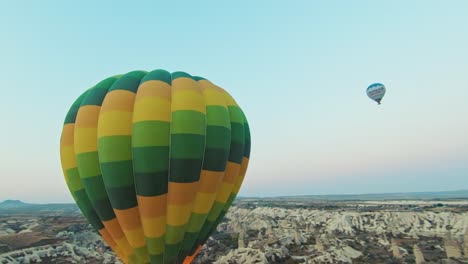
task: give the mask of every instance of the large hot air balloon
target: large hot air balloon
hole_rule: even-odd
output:
[[[383,84],[379,83],[374,83],[367,88],[367,93],[368,97],[375,101],[379,104],[381,104],[381,101],[385,94],[386,90],[385,86]]]
[[[240,189],[248,166],[250,150],[250,131],[245,115],[232,97],[224,90],[204,78],[192,76],[183,72],[170,73],[163,70],[156,70],[151,72],[135,71],[105,79],[83,93],[72,105],[65,119],[61,139],[60,149],[63,172],[71,194],[84,215],[105,241],[125,263],[190,263],[228,210]]]

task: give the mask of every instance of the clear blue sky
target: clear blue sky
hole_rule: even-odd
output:
[[[246,196],[455,190],[468,187],[468,1],[323,1],[142,1],[127,3],[112,1],[1,1],[0,6],[0,47],[1,113],[0,146],[0,200],[12,198],[35,202],[67,202],[72,200],[64,183],[59,161],[59,139],[63,120],[68,107],[81,92],[108,76],[138,69],[148,70],[163,68],[172,71],[181,70],[206,77],[229,91],[243,108],[251,124],[252,136],[251,164],[240,195]],[[388,87],[382,106],[378,106],[365,95],[365,88],[374,82],[382,82]]]

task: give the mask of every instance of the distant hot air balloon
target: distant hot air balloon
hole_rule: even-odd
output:
[[[250,131],[245,115],[232,97],[224,90],[204,78],[192,76],[183,72],[170,73],[163,70],[156,70],[151,72],[135,71],[105,79],[85,92],[74,102],[65,118],[60,144],[61,160],[65,180],[74,199],[84,215],[105,241],[125,263],[190,263],[228,210],[240,189],[248,166],[250,150]]]
[[[371,99],[375,101],[379,104],[384,96],[386,91],[386,89],[384,85],[380,83],[374,83],[367,88],[367,94]]]

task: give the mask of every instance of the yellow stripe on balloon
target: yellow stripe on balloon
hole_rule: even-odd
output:
[[[226,203],[234,187],[234,184],[223,182],[221,185],[219,190],[217,194],[216,200],[217,202]]]
[[[133,113],[124,111],[108,111],[101,113],[99,118],[98,135],[99,138],[107,136],[127,135],[131,135]]]
[[[138,228],[126,230],[124,228],[123,230],[129,242],[133,248],[137,248],[145,246],[145,243],[143,231],[142,227],[138,227]]]
[[[245,157],[243,157],[243,158],[240,171],[240,175],[234,187],[233,192],[235,194],[237,194],[239,191],[245,177],[249,162],[249,159]]]
[[[224,106],[227,104],[226,103],[222,95],[219,90],[215,88],[213,84],[212,85],[209,81],[203,80],[199,81],[199,82],[202,89],[205,102],[207,106],[211,105],[218,106]]]
[[[77,166],[75,154],[74,150],[73,145],[64,145],[61,149],[61,155],[62,167],[64,171],[65,171],[71,168],[75,168]]]
[[[206,112],[205,106],[203,105],[204,101],[200,91],[176,91],[178,92],[173,92],[172,97],[177,100],[173,100],[172,105],[172,111],[185,110],[192,110],[204,113]]]
[[[76,154],[97,151],[97,129],[96,127],[92,128],[78,128],[78,126],[75,130],[75,150]]]
[[[165,216],[155,217],[142,217],[142,220],[141,218],[143,228],[147,237],[153,238],[160,237],[165,234],[166,216],[164,215]]]
[[[194,205],[193,210],[194,213],[203,214],[207,214],[210,210],[213,203],[216,197],[216,193],[208,193],[198,192],[195,201]]]
[[[169,224],[175,226],[179,226],[183,225],[187,223],[187,219],[189,219],[191,213],[192,203],[187,203],[189,204],[181,205],[174,205],[168,204],[167,209],[168,207],[167,222]]]
[[[171,102],[165,98],[153,97],[143,97],[135,102],[135,109],[133,117],[133,123],[152,120],[170,122],[171,118]]]

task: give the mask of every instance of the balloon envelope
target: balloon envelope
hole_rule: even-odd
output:
[[[384,96],[386,91],[386,89],[384,85],[380,83],[374,83],[367,88],[367,93],[368,97],[375,101],[379,104]]]
[[[105,79],[82,94],[72,105],[66,116],[62,132],[60,148],[62,167],[67,185],[73,197],[83,214],[108,244],[125,263],[190,263],[230,207],[240,188],[248,166],[250,151],[250,131],[245,115],[232,97],[224,90],[204,78],[192,76],[183,72],[170,73],[163,70],[156,70],[151,72],[135,71]]]

